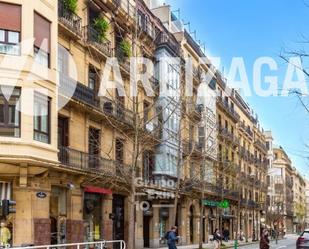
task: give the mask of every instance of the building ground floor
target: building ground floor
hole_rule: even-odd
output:
[[[16,246],[28,244],[38,245],[81,242],[105,240],[128,240],[129,211],[129,199],[127,193],[104,179],[71,171],[32,169],[19,168],[19,174],[11,174],[0,176],[1,186],[1,199],[11,199],[16,201],[16,213],[6,216],[6,223],[12,234],[11,245]],[[179,196],[176,209],[174,196],[158,192],[150,198],[148,194],[136,196],[135,228],[135,248],[157,248],[163,246],[166,242],[164,238],[165,233],[174,225],[178,226],[178,233],[181,238],[180,244],[186,245],[198,243],[201,235],[203,242],[207,243],[216,229],[227,229],[230,234],[230,239],[234,238],[241,229],[246,238],[259,238],[261,216],[259,210],[246,207],[238,207],[236,202],[230,201],[229,208],[223,209],[213,206],[201,205],[201,200],[189,194]],[[217,199],[212,194],[204,198]],[[176,210],[176,219],[171,218]]]

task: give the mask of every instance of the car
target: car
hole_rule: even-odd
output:
[[[302,234],[301,234],[297,240],[296,244],[296,248],[299,249],[309,249],[309,229],[305,229],[307,230],[304,230]]]

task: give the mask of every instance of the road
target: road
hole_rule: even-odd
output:
[[[272,240],[271,245],[270,249],[296,249],[296,244],[297,236],[295,235],[287,235],[285,239],[281,240],[278,241],[278,244],[277,244],[273,241]],[[240,247],[240,249],[258,249],[259,247],[259,245],[257,244],[253,245]]]

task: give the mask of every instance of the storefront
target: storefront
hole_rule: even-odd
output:
[[[50,224],[51,240],[51,244],[57,244],[66,243],[66,232],[67,210],[67,189],[63,187],[57,186],[52,186],[51,188],[50,201]],[[38,192],[37,194],[38,196],[42,193]]]
[[[169,229],[168,225],[169,219],[169,208],[167,207],[161,207],[159,210],[159,229],[160,243],[161,245],[166,243],[165,238],[164,240],[165,234],[168,230]]]

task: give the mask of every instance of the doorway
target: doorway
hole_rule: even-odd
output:
[[[114,216],[113,223],[113,239],[116,240],[124,240],[124,196],[120,195],[113,195],[113,212]],[[120,246],[119,244],[115,244],[113,249],[117,249],[121,247]]]
[[[150,223],[151,217],[149,216],[144,215],[143,220],[143,232],[144,244],[144,248],[149,248],[150,246],[150,231],[149,226],[150,228]]]

